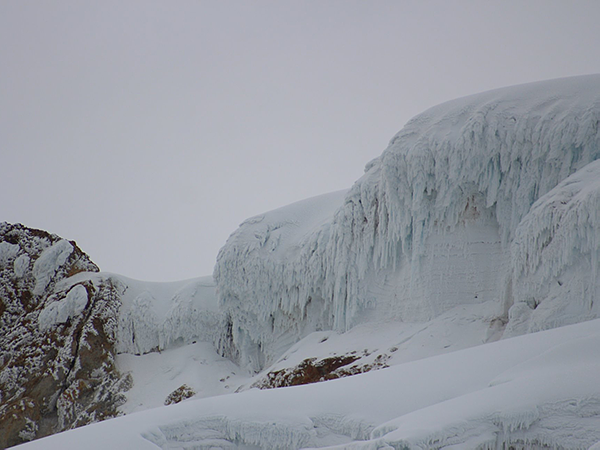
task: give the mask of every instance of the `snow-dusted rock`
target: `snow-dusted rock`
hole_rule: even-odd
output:
[[[116,320],[120,303],[115,291],[110,283],[96,285],[84,281],[66,286],[64,282],[72,274],[94,272],[99,270],[75,244],[43,231],[2,223],[0,227],[0,449],[8,446],[117,415],[117,408],[125,400],[121,392],[126,388],[127,380],[123,380],[115,366]]]

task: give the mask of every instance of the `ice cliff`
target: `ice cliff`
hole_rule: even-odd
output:
[[[381,156],[366,165],[365,173],[348,192],[314,198],[245,221],[221,249],[214,272],[219,298],[228,322],[231,345],[223,350],[248,367],[258,371],[295,341],[312,331],[326,329],[344,331],[363,321],[380,319],[416,322],[429,320],[458,305],[495,301],[499,319],[508,322],[506,335],[514,335],[594,318],[599,312],[595,302],[598,274],[598,166],[590,163],[600,158],[600,76],[595,75],[540,82],[495,90],[444,103],[413,118],[392,140]]]

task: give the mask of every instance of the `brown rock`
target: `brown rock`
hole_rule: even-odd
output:
[[[54,433],[118,415],[117,407],[124,402],[123,392],[131,381],[123,380],[115,367],[116,320],[120,304],[119,296],[110,281],[69,283],[63,282],[70,276],[83,272],[99,272],[98,268],[73,241],[68,242],[55,235],[17,225],[0,223],[0,449]],[[78,284],[85,288],[83,298],[75,310],[59,307],[66,304],[69,292]],[[39,321],[43,310],[46,317],[43,327]]]

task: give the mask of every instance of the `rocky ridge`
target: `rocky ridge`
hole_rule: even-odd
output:
[[[88,281],[69,283],[70,277],[81,272],[99,272],[98,268],[76,244],[44,231],[28,228],[19,224],[1,223],[0,228],[0,448],[4,448],[34,439],[119,415],[117,407],[125,401],[123,393],[131,383],[131,378],[121,376],[115,366],[115,348],[117,341],[117,316],[120,306],[119,294],[109,279],[99,285]]]

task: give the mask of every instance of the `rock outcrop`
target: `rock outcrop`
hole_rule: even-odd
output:
[[[99,272],[98,268],[76,244],[44,231],[27,228],[19,224],[1,223],[0,228],[0,448],[4,448],[61,431],[119,415],[117,407],[124,401],[123,393],[131,382],[130,378],[121,376],[115,366],[115,347],[117,340],[118,312],[121,304],[117,291],[109,280],[99,284],[88,281],[75,282],[72,276],[81,272]]]

